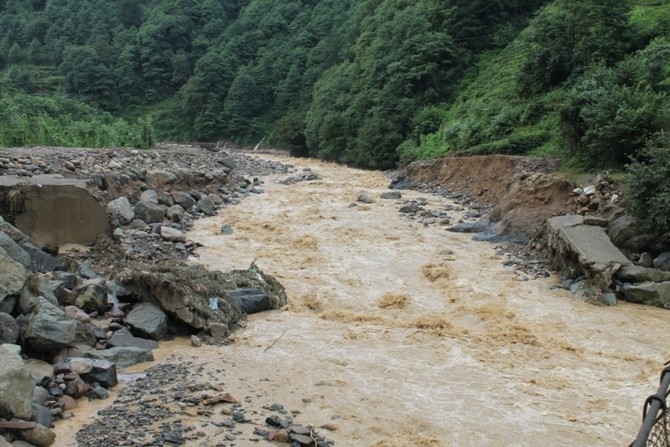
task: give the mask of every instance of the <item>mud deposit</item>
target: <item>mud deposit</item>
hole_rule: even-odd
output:
[[[255,195],[211,218],[197,221],[189,236],[204,245],[195,261],[220,270],[247,268],[254,259],[262,270],[277,277],[287,289],[289,304],[286,309],[253,316],[228,346],[192,348],[186,339],[164,344],[156,357],[190,364],[194,381],[234,395],[242,403],[249,422],[235,426],[235,441],[228,441],[206,421],[230,418],[217,407],[213,415],[182,412],[181,424],[199,427],[201,437],[184,445],[257,446],[269,443],[252,435],[254,425],[262,425],[273,404],[281,404],[297,422],[321,427],[320,432],[337,446],[363,447],[442,446],[620,446],[629,444],[638,430],[644,398],[656,389],[658,375],[670,354],[666,340],[670,314],[662,309],[623,304],[613,308],[602,308],[578,302],[565,290],[550,290],[557,277],[522,282],[519,273],[503,266],[504,255],[491,244],[471,241],[471,235],[446,232],[442,225],[422,226],[397,212],[404,201],[423,197],[435,209],[453,205],[444,198],[405,190],[401,200],[379,199],[389,182],[381,173],[354,170],[314,161],[282,159],[299,167],[310,166],[322,179],[285,185],[278,182],[286,176],[264,177],[266,194]],[[374,198],[374,203],[352,205],[363,192]],[[233,227],[232,235],[220,235],[224,223]],[[454,222],[466,210],[448,212]],[[59,433],[60,439],[66,446],[68,433]]]

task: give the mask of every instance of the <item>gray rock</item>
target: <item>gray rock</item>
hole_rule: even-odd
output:
[[[146,362],[154,360],[153,354],[151,350],[133,347],[114,347],[110,349],[89,351],[86,355],[91,358],[102,360],[108,360],[114,363],[119,367],[123,368],[129,366],[139,363]]]
[[[670,271],[670,252],[663,252],[665,253],[661,253],[658,257],[653,260],[653,266],[658,269],[666,272]]]
[[[198,203],[198,209],[205,214],[209,216],[215,215],[217,211],[214,203],[209,196],[204,196]]]
[[[27,271],[25,267],[11,258],[3,248],[0,248],[0,303],[8,296],[18,294],[23,287],[27,277]]]
[[[67,272],[55,272],[54,278],[61,282],[63,286],[71,290],[75,288],[78,285],[79,279],[75,274]]]
[[[26,268],[30,268],[32,263],[30,256],[27,252],[8,235],[5,233],[0,231],[0,248],[4,249],[8,256],[25,267]]]
[[[53,365],[43,360],[33,358],[29,358],[24,361],[24,365],[29,371],[31,375],[36,382],[41,380],[46,377],[50,378],[53,377]]]
[[[222,235],[232,235],[234,231],[232,225],[230,224],[224,224],[221,226],[220,233]]]
[[[380,194],[380,198],[383,199],[401,199],[402,195],[400,191],[388,191]]]
[[[139,202],[134,206],[135,217],[139,219],[148,224],[154,223],[158,223],[162,222],[165,218],[165,207],[161,205],[151,203],[143,202]]]
[[[37,447],[49,447],[55,443],[56,436],[54,432],[48,428],[38,423],[35,428],[27,430],[22,430],[18,431],[19,436],[21,439],[30,443]]]
[[[649,252],[645,252],[641,254],[639,259],[638,262],[640,266],[648,268],[652,268],[653,266],[653,258],[652,256]]]
[[[93,386],[93,388],[87,393],[87,397],[90,399],[99,399],[103,400],[109,398],[109,393],[106,389],[101,386],[97,385],[99,386]]]
[[[118,382],[116,364],[110,360],[102,359],[97,359],[93,361],[92,370],[88,373],[82,374],[81,377],[87,382],[91,383],[96,382],[106,388],[114,387]]]
[[[45,252],[30,242],[23,242],[19,244],[29,255],[31,259],[31,269],[35,272],[45,273],[57,270],[67,270],[57,258]]]
[[[186,235],[182,231],[175,228],[170,227],[166,226],[162,226],[160,230],[160,234],[162,239],[172,242],[186,242]]]
[[[44,405],[50,397],[49,393],[43,386],[36,385],[34,388],[32,398],[32,403],[40,405]]]
[[[87,260],[79,265],[77,269],[77,273],[79,276],[87,279],[102,278],[102,275],[95,271],[92,267],[90,260]]]
[[[139,200],[143,202],[152,204],[157,205],[159,205],[158,195],[156,191],[151,189],[142,192]]]
[[[118,226],[128,224],[134,219],[135,215],[132,206],[127,198],[123,196],[111,201],[107,205],[107,210],[113,225]]]
[[[462,222],[447,228],[447,231],[459,233],[479,233],[484,232],[490,229],[491,224],[488,218],[483,218],[475,222]]]
[[[228,294],[246,314],[251,314],[261,312],[270,309],[270,301],[268,296],[261,289],[255,288],[241,288],[239,289],[227,291]]]
[[[51,427],[53,422],[53,418],[50,411],[47,407],[34,403],[32,403],[32,415],[31,420],[45,427]]]
[[[374,202],[374,201],[370,195],[366,193],[360,193],[357,199],[358,202],[366,204],[370,204]]]
[[[23,361],[19,354],[15,345],[4,344],[0,346],[0,416],[8,419],[15,418],[29,420],[32,413],[31,403],[35,382],[29,371],[24,365]]]
[[[6,439],[2,436],[0,436],[0,447],[34,447],[32,444],[26,443],[23,441],[15,441],[11,443]],[[24,444],[18,444],[20,443],[24,443]]]
[[[6,344],[4,343],[15,344],[19,338],[20,332],[19,326],[15,319],[8,313],[0,312],[0,344]]]
[[[162,189],[163,186],[171,184],[177,182],[178,178],[176,174],[170,171],[162,170],[156,171],[150,171],[147,173],[150,179],[154,181],[148,183],[155,183],[158,189]]]
[[[126,328],[122,328],[115,332],[109,340],[108,340],[111,345],[115,347],[136,347],[144,349],[151,350],[158,348],[158,344],[156,341],[144,338],[136,337]]]
[[[107,291],[104,278],[85,280],[80,286],[76,287],[73,291],[75,298],[74,305],[86,312],[95,312],[104,313],[109,307],[107,299]]]
[[[648,283],[634,284],[625,284],[621,289],[626,301],[666,308],[670,308],[670,282],[662,282],[658,283],[646,282]]]
[[[670,281],[670,272],[664,272],[656,269],[633,265],[625,265],[618,270],[616,274],[617,278],[624,282],[642,283],[643,282],[661,282]]]
[[[25,329],[23,330],[22,337],[25,343],[33,349],[40,352],[54,353],[60,349],[73,345],[77,336],[78,322],[66,316],[62,310],[42,298],[38,301]]]
[[[174,205],[167,209],[166,213],[166,217],[171,220],[175,222],[177,222],[181,221],[184,215],[184,209],[181,205],[177,204]]]
[[[176,204],[181,206],[185,210],[187,210],[194,206],[196,203],[195,199],[189,194],[185,192],[177,191],[172,193],[172,197],[175,203]]]
[[[158,307],[150,303],[140,303],[131,310],[127,315],[125,319],[126,324],[130,327],[133,332],[145,337],[155,340],[160,340],[165,338],[167,334],[167,327],[168,319],[165,313]]]
[[[223,199],[217,194],[209,194],[208,196],[216,206],[220,205],[223,203]]]

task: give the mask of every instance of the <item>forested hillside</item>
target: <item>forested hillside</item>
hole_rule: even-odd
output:
[[[0,145],[150,146],[155,139],[214,141],[222,139],[250,145],[260,141],[291,150],[295,155],[308,155],[370,168],[390,168],[411,160],[453,153],[555,154],[584,168],[620,168],[645,147],[665,147],[670,123],[670,6],[668,0],[157,0],[0,0]]]

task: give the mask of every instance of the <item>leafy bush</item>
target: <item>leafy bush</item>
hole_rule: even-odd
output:
[[[627,195],[632,213],[638,220],[643,230],[655,233],[670,241],[670,135],[663,132],[651,138],[633,161],[627,167]]]

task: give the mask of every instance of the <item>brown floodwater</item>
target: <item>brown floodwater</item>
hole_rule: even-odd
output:
[[[663,362],[670,357],[666,338],[670,315],[666,310],[623,303],[616,307],[597,307],[577,301],[568,291],[552,288],[558,278],[522,281],[518,273],[502,264],[503,258],[491,244],[471,241],[471,235],[446,232],[442,225],[424,226],[399,214],[399,201],[378,199],[389,183],[382,173],[358,170],[316,161],[262,155],[300,167],[311,167],[322,179],[285,186],[276,182],[287,176],[265,177],[264,194],[254,195],[214,217],[197,221],[189,237],[203,244],[195,261],[218,270],[245,269],[254,261],[266,273],[276,276],[286,289],[290,300],[285,309],[253,315],[228,346],[192,349],[186,339],[163,343],[156,355],[159,361],[176,352],[209,365],[214,379],[225,383],[226,389],[236,396],[254,396],[255,405],[281,404],[298,412],[300,422],[323,427],[327,438],[349,447],[452,446],[628,446],[639,428],[643,400],[656,389]],[[86,406],[57,428],[61,445],[70,445],[75,430],[97,407]],[[451,203],[446,198],[405,190],[402,201],[424,197],[432,208],[441,208]],[[376,198],[374,203],[352,205],[363,192]],[[233,235],[220,235],[224,222],[233,226]],[[241,440],[236,446],[259,445]],[[223,367],[225,377],[213,375]],[[457,220],[460,212],[448,213]]]

